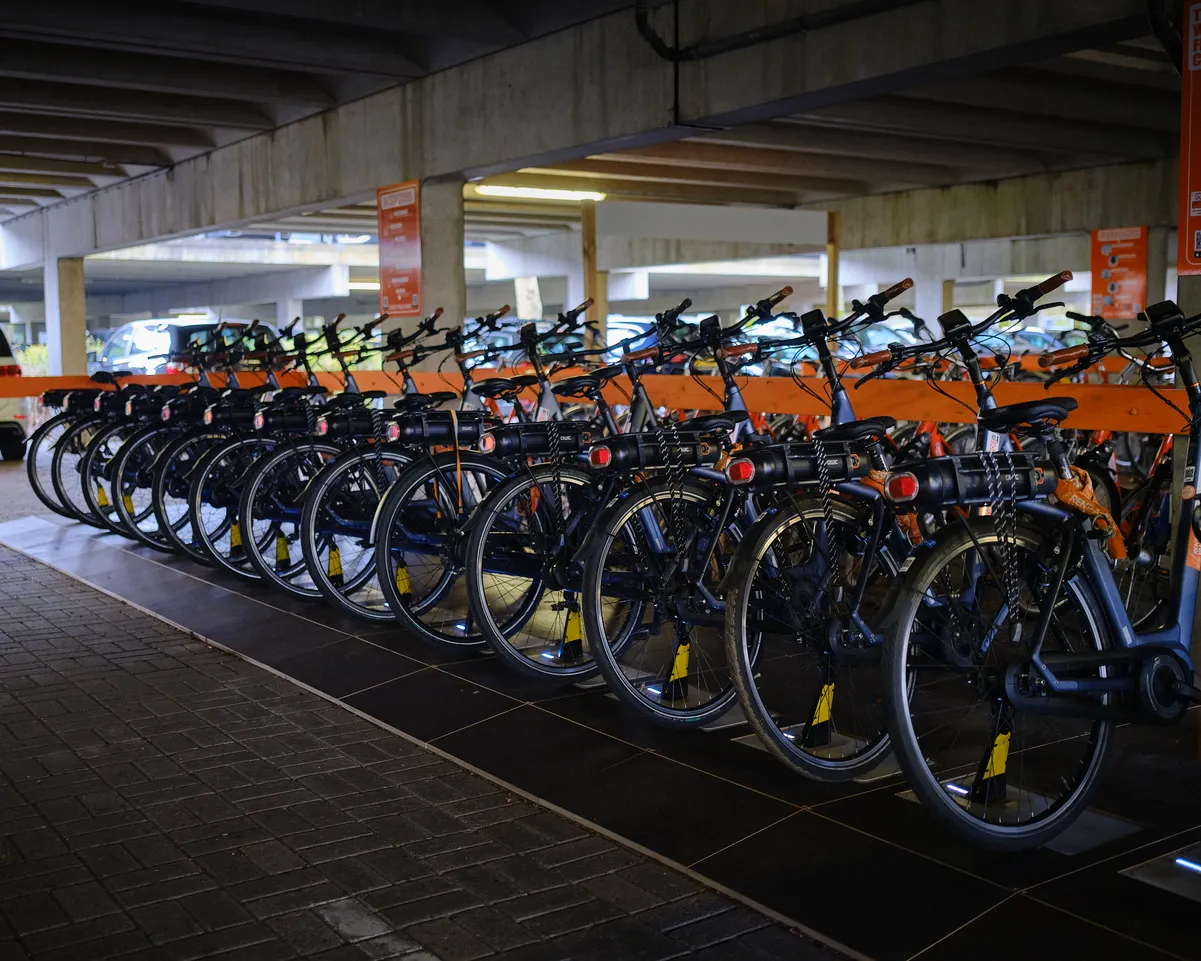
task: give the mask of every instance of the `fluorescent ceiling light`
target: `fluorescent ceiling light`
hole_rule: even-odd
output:
[[[739,277],[817,278],[821,276],[821,261],[816,255],[783,255],[785,256],[735,260],[659,265],[637,268],[642,271],[655,274],[683,274],[724,275]]]
[[[522,199],[534,199],[568,201],[590,201],[599,202],[604,200],[606,196],[604,192],[528,187],[516,187],[497,185],[482,184],[474,186],[476,193],[483,196]]]
[[[353,290],[379,290],[381,285],[379,281],[348,281],[348,289]]]

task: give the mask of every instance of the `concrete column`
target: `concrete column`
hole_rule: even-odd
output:
[[[925,277],[915,277],[914,294],[915,300],[914,313],[928,324],[932,335],[938,336],[941,328],[938,322],[938,317],[945,312],[944,307],[945,300],[944,291],[944,284],[939,278]]]
[[[463,180],[456,178],[423,180],[420,195],[420,225],[422,260],[422,300],[424,313],[428,315],[439,306],[444,309],[444,323],[461,326],[466,316],[466,289],[464,263],[464,231]]]
[[[66,258],[48,257],[43,268],[49,368],[51,375],[80,375],[87,373],[86,344],[86,314],[83,258]]]
[[[304,301],[299,299],[282,299],[275,302],[276,311],[275,322],[278,329],[282,330],[288,327],[296,317],[303,317]],[[298,323],[297,330],[302,329]]]

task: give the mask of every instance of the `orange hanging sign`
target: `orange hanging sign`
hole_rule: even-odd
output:
[[[1193,0],[1185,4],[1183,26],[1184,52],[1182,75],[1181,148],[1178,220],[1178,257],[1177,270],[1179,275],[1201,274],[1201,0]]]
[[[411,181],[377,189],[377,194],[380,300],[380,312],[397,317],[422,315],[421,285],[420,190],[419,181]]]
[[[1148,227],[1142,226],[1094,230],[1092,234],[1091,257],[1092,313],[1108,320],[1133,319],[1145,306],[1147,287],[1148,257]]]

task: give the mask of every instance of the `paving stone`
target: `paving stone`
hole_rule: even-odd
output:
[[[0,960],[96,961],[116,955],[131,961],[291,961],[297,957],[335,961],[469,961],[498,954],[506,961],[626,961],[695,956],[729,961],[828,958],[828,953],[676,873],[626,850],[336,706],[0,547],[0,824]]]

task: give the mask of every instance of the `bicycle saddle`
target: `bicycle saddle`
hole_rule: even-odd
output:
[[[602,383],[606,383],[614,378],[623,374],[624,372],[621,365],[611,365],[591,372],[590,375],[599,379]]]
[[[496,398],[516,393],[521,387],[517,384],[517,380],[526,378],[515,378],[493,377],[475,383],[474,391],[478,396],[488,398]],[[538,378],[533,376],[533,382],[537,382]]]
[[[1070,397],[1061,397],[1053,399],[1029,401],[1007,405],[981,413],[979,420],[980,425],[986,430],[994,433],[1003,434],[1013,431],[1026,431],[1040,432],[1056,426],[1066,418],[1069,413],[1077,408],[1077,401]]]
[[[369,390],[359,392],[358,396],[365,400],[373,400],[385,397],[388,392],[383,390]]]
[[[316,385],[307,385],[305,386],[292,386],[283,388],[277,392],[276,399],[292,399],[311,396],[322,396],[327,393],[327,387]]]
[[[816,431],[813,436],[815,440],[823,442],[879,442],[897,424],[894,418],[886,416],[879,416],[857,420]]]
[[[420,394],[406,395],[397,400],[393,405],[396,410],[403,412],[414,412],[429,409],[459,398],[457,394],[451,391],[441,391],[427,394]]]
[[[556,395],[565,397],[572,396],[585,396],[600,390],[602,381],[595,373],[571,377],[552,384],[552,390]]]
[[[703,431],[732,430],[738,425],[749,419],[749,413],[741,410],[732,410],[695,418],[683,423],[680,426],[689,431]]]
[[[529,387],[535,386],[540,383],[540,379],[537,375],[529,374],[522,374],[511,378],[512,383],[521,390]]]

